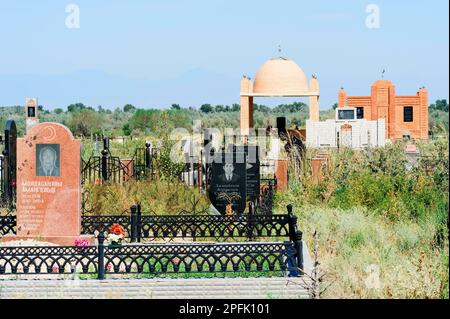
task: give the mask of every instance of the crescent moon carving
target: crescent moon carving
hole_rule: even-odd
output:
[[[51,141],[55,139],[56,135],[56,129],[54,127],[50,126],[47,126],[43,128],[44,133],[43,135],[43,139],[47,141]]]

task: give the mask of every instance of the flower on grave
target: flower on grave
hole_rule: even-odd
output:
[[[52,267],[52,273],[58,273],[59,271],[59,266],[56,264],[55,263]]]
[[[111,243],[117,243],[117,244],[121,242],[123,240],[123,236],[122,235],[118,235],[111,233],[109,234],[108,235],[108,241]]]
[[[121,244],[122,240],[126,239],[125,238],[125,231],[124,227],[116,223],[110,227],[108,236],[107,238],[109,243],[112,244]]]
[[[79,252],[87,250],[86,249],[86,247],[90,245],[90,242],[86,239],[76,239],[74,243],[74,245],[78,248],[75,248],[75,251]]]
[[[123,238],[124,240],[125,235],[125,231],[124,227],[116,223],[110,227],[109,232],[116,235],[121,235]]]
[[[179,257],[175,257],[172,259],[172,263],[176,266],[177,265],[179,265],[180,261],[181,261]]]

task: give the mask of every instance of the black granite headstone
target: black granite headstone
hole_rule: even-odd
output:
[[[231,204],[234,212],[240,214],[244,213],[246,206],[246,166],[245,155],[244,153],[240,154],[229,152],[225,153],[215,153],[211,166],[211,170],[212,174],[208,192],[211,203],[221,214],[226,214],[227,210],[227,206]],[[240,160],[241,155],[245,160]]]
[[[247,161],[246,168],[246,175],[247,201],[255,201],[259,197],[260,191],[260,170],[259,147],[256,145],[229,145],[229,150],[238,153],[245,153]]]

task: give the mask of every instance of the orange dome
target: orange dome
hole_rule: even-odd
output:
[[[309,93],[307,78],[301,68],[293,61],[286,58],[280,57],[278,58],[274,58],[264,63],[257,73],[254,81],[253,92],[255,95],[276,96],[295,96],[308,95]]]

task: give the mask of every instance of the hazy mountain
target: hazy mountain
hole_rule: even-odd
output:
[[[191,106],[199,106],[204,103],[219,104],[230,104],[239,102],[240,79],[197,68],[189,71],[175,78],[169,78],[160,80],[142,79],[131,79],[95,70],[85,70],[69,74],[44,76],[38,75],[0,75],[0,105],[23,105],[26,96],[38,97],[40,104],[49,109],[60,107],[64,108],[71,103],[80,102],[93,107],[100,105],[107,108],[113,108],[130,103],[140,107],[156,107],[161,108],[168,107],[174,102],[184,107]]]

